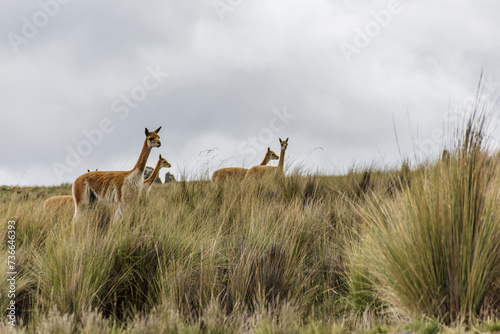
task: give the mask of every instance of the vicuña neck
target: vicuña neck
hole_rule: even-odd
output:
[[[145,184],[151,185],[157,177],[161,168],[160,163],[161,165],[161,161],[159,160],[155,168],[152,173],[149,177],[149,178],[144,181]]]
[[[280,153],[280,156],[278,166],[277,168],[282,172],[284,171],[284,167],[285,151],[287,149],[282,149]]]
[[[137,162],[132,171],[138,171],[141,173],[143,173],[151,150],[152,149],[148,147],[147,142],[147,138],[146,141],[145,141],[139,158]]]

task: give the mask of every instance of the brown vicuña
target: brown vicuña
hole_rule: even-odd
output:
[[[288,138],[285,140],[281,140],[281,138],[279,138],[281,149],[278,166],[277,167],[271,166],[263,166],[261,165],[255,166],[251,168],[247,171],[246,176],[261,176],[270,173],[279,173],[283,174],[284,170],[284,166],[285,152],[287,148],[288,144]]]
[[[133,169],[129,171],[98,171],[85,173],[77,178],[73,185],[73,196],[75,203],[75,209],[74,220],[78,220],[82,212],[82,206],[85,204],[90,204],[95,201],[103,201],[116,203],[115,219],[119,218],[124,207],[140,196],[144,182],[143,176],[146,163],[152,148],[161,146],[160,138],[158,134],[160,127],[151,133],[146,127],[145,131],[146,137],[141,153],[137,162]]]
[[[44,202],[44,208],[45,212],[54,211],[60,210],[71,206],[72,209],[72,203],[74,202],[73,197],[72,195],[63,195],[61,196],[54,196],[48,199]]]
[[[159,158],[155,168],[150,176],[144,182],[144,186],[146,191],[146,195],[148,195],[152,185],[156,178],[157,178],[161,168],[166,167],[164,168],[169,168],[172,166],[171,165],[166,159],[162,158],[161,154],[160,153]]]
[[[241,177],[241,178],[245,176],[248,170],[248,169],[244,168],[232,167],[224,168],[218,170],[213,173],[212,180],[213,182],[220,181],[224,181],[229,178]],[[279,158],[274,151],[271,151],[269,146],[264,159],[260,165],[263,166],[267,165],[271,160],[278,160]]]

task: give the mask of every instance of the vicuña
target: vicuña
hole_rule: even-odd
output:
[[[243,177],[248,173],[248,169],[244,168],[234,167],[230,167],[224,168],[218,170],[213,173],[212,180],[213,182],[220,181],[224,181],[229,178]],[[273,151],[268,147],[265,157],[260,166],[265,166],[272,160],[278,160],[279,156]]]
[[[166,159],[162,158],[161,154],[160,153],[159,158],[155,168],[150,176],[144,182],[144,186],[146,189],[146,195],[148,195],[152,185],[156,178],[157,178],[161,168],[166,167],[164,168],[169,168],[172,166],[171,165]]]
[[[73,202],[73,196],[71,195],[64,195],[60,196],[54,196],[48,199],[44,202],[44,208],[45,212],[56,211],[57,211],[70,206]]]
[[[287,148],[288,144],[288,138],[285,140],[281,140],[281,138],[279,138],[281,149],[278,165],[277,167],[271,166],[264,166],[260,165],[250,168],[246,174],[248,176],[261,176],[270,173],[279,173],[283,174],[284,172],[284,166],[285,152]]]
[[[129,171],[98,171],[85,173],[77,178],[73,185],[73,196],[75,203],[75,209],[74,220],[78,220],[82,213],[82,206],[86,204],[90,204],[96,201],[114,202],[117,206],[115,213],[115,220],[120,217],[123,209],[135,199],[139,197],[143,189],[144,179],[143,175],[147,160],[152,148],[161,146],[160,138],[158,134],[160,127],[151,133],[147,128],[145,130],[146,138],[138,160],[133,169]]]

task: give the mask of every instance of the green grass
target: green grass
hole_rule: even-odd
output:
[[[358,294],[368,291],[368,296],[374,296],[386,307],[394,307],[402,317],[413,318],[423,316],[440,319],[446,324],[461,322],[470,324],[487,315],[499,316],[500,294],[500,214],[498,194],[496,190],[498,183],[498,160],[480,151],[480,135],[446,161],[427,167],[424,173],[413,178],[412,183],[396,200],[388,201],[373,196],[367,205],[359,208],[365,224],[360,236],[361,244],[355,249],[351,271],[352,285],[356,288],[359,284]]]
[[[498,331],[500,304],[500,219],[498,191],[500,184],[498,158],[480,151],[480,137],[469,136],[462,145],[444,161],[423,164],[411,170],[406,162],[399,170],[368,168],[337,176],[295,174],[282,178],[235,181],[217,184],[208,181],[178,182],[153,187],[147,202],[142,201],[127,209],[120,221],[112,221],[113,212],[104,206],[88,212],[77,224],[72,222],[73,208],[51,213],[43,212],[43,201],[51,196],[71,193],[71,185],[13,189],[0,187],[0,230],[5,235],[0,246],[0,262],[7,265],[7,221],[16,219],[17,317],[22,324],[17,331],[35,332],[130,333],[325,333],[387,333],[393,331],[408,331],[416,333],[446,333]],[[4,314],[10,300],[4,292],[8,290],[7,270],[0,270],[0,307]],[[0,322],[0,333],[9,326]]]

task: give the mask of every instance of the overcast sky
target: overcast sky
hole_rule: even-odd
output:
[[[152,150],[147,165],[154,166],[160,153],[173,165],[170,171],[180,180],[181,175],[198,176],[208,169],[210,173],[219,167],[238,166],[248,167],[260,163],[268,146],[279,154],[279,138],[290,138],[286,157],[288,166],[337,174],[353,166],[376,164],[383,166],[398,165],[402,159],[435,154],[441,147],[441,131],[457,120],[475,92],[480,73],[484,69],[485,84],[483,94],[490,99],[500,90],[500,3],[496,0],[457,1],[427,0],[416,1],[332,0],[101,1],[55,0],[25,1],[3,0],[0,15],[0,153],[0,185],[50,185],[72,181],[87,170],[129,170],[134,166],[143,144],[145,127],[152,131],[161,125],[161,148]],[[399,149],[395,138],[394,123],[398,134]]]

